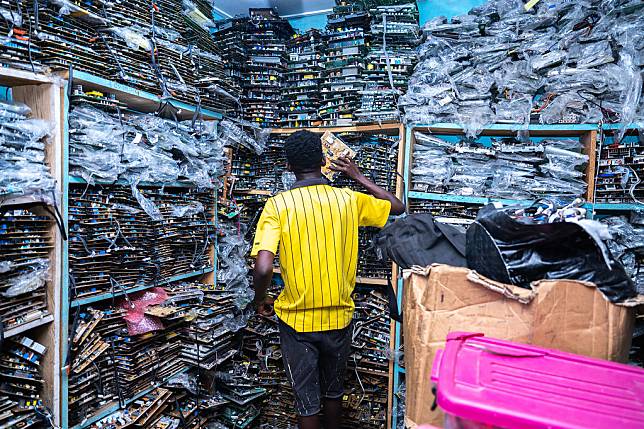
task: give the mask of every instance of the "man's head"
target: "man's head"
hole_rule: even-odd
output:
[[[295,173],[319,172],[321,167],[325,163],[322,148],[321,139],[319,135],[309,131],[303,130],[294,133],[287,138],[285,142],[285,148],[289,169]]]

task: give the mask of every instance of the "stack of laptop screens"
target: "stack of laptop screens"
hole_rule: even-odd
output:
[[[320,92],[319,88],[323,62],[322,56],[324,51],[321,34],[318,30],[312,29],[291,39],[287,44],[288,56],[288,69],[285,80],[285,86],[282,97],[283,111],[282,127],[313,127],[322,124],[318,117],[318,112],[320,104]]]

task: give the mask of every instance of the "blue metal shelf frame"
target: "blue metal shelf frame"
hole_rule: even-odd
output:
[[[215,271],[215,267],[212,267],[184,274],[173,276],[158,282],[157,284],[147,284],[127,289],[124,291],[116,291],[112,293],[104,293],[99,295],[73,300],[70,305],[74,308],[102,301],[132,293],[142,291],[156,286],[160,286],[194,277],[213,272]]]
[[[61,369],[61,401],[61,429],[69,429],[69,374],[68,351],[70,310],[94,302],[98,302],[115,296],[122,295],[122,292],[106,294],[70,302],[69,287],[69,243],[65,240],[62,245],[62,282],[60,318],[61,328],[61,361],[64,365]],[[68,94],[68,86],[74,83],[68,80],[63,90],[64,98],[62,102],[63,116],[63,146],[62,150],[63,162],[63,179],[62,213],[65,229],[69,230],[69,190],[70,184],[86,183],[85,179],[69,176],[69,131],[68,116],[71,103]],[[161,101],[160,97],[153,94],[142,91],[80,71],[73,71],[73,78],[82,84],[89,83],[92,87],[127,96],[129,100],[140,105],[153,106]],[[217,243],[216,238],[213,244],[213,252],[212,267],[194,272],[172,277],[159,283],[164,284],[189,278],[212,273],[213,279],[212,284],[216,284],[217,274]],[[114,404],[103,409],[95,416],[71,429],[82,429],[119,409],[120,404]],[[187,366],[176,373],[154,386],[125,401],[125,407],[162,384],[169,379],[190,369]],[[190,187],[195,186],[184,182],[154,183],[144,182],[141,186],[170,187]],[[173,100],[168,100],[177,108],[187,112],[193,113],[197,110],[196,106]],[[201,108],[203,120],[213,120],[222,119],[222,114]],[[215,200],[213,219],[215,229],[218,224],[217,216],[218,190],[214,188]],[[146,289],[155,285],[145,285],[127,290],[128,293]],[[124,182],[117,182],[118,185],[128,185]],[[100,182],[100,184],[113,184],[109,182]]]
[[[73,70],[73,80],[78,83],[91,86],[103,91],[116,93],[121,96],[130,97],[137,100],[137,108],[141,105],[149,107],[141,110],[146,113],[156,111],[159,103],[168,102],[180,111],[185,111],[193,114],[197,111],[198,107],[181,101],[170,99],[163,99],[158,95],[148,92],[130,87],[124,84],[112,81],[86,72]],[[223,114],[201,107],[199,110],[205,119],[223,119]]]

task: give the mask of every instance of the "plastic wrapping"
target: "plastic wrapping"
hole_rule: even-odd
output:
[[[235,296],[233,301],[236,308],[243,309],[254,299],[254,291],[251,287],[249,276],[249,269],[246,262],[246,255],[250,249],[250,244],[244,238],[243,232],[234,225],[225,224],[220,227],[220,237],[218,241],[218,258],[220,262],[220,266],[217,272],[217,281],[223,285],[226,292],[233,292]]]
[[[165,290],[159,287],[156,287],[125,298],[121,303],[121,308],[127,310],[127,314],[123,317],[127,324],[129,335],[139,335],[155,331],[164,329],[162,322],[158,317],[148,315],[145,313],[148,307],[160,304],[167,300],[168,296]]]
[[[9,286],[2,294],[3,297],[14,297],[28,293],[44,287],[49,277],[49,259],[37,259],[32,262],[29,271],[23,272],[17,276],[9,279],[5,284]],[[11,268],[6,266],[4,267],[9,269]]]
[[[399,101],[405,112],[405,122],[412,123],[458,122],[471,136],[481,130],[484,124],[498,122],[583,123],[612,122],[631,123],[641,116],[642,66],[641,54],[644,50],[643,4],[626,0],[604,1],[590,0],[583,2],[540,2],[527,12],[520,1],[488,2],[473,9],[466,15],[452,17],[451,22],[443,17],[434,18],[424,25],[425,42],[418,49],[420,60],[410,80],[408,91]]]
[[[622,264],[609,253],[603,240],[606,238],[605,226],[598,222],[584,219],[584,221],[537,224],[521,219],[514,219],[509,215],[509,211],[498,210],[491,204],[480,210],[475,223],[468,227],[466,248],[468,267],[493,280],[529,288],[532,281],[544,279],[573,279],[594,283],[610,302],[618,302],[634,297],[636,293],[633,282],[626,272]]]
[[[152,50],[152,44],[149,38],[140,32],[139,27],[113,27],[108,30],[116,36],[124,41],[130,49],[136,50],[139,49],[149,52]]]
[[[644,249],[644,225],[632,224],[626,217],[620,216],[610,216],[600,221],[607,226],[612,237],[607,243],[608,247],[612,253],[624,266],[627,272],[633,280],[639,294],[644,294],[644,259],[643,255]]]
[[[457,142],[449,142],[438,137],[416,131],[412,169],[412,190],[416,191],[445,193],[468,196],[482,196],[513,199],[527,199],[544,196],[560,197],[570,199],[583,195],[587,186],[584,180],[584,166],[588,161],[588,156],[580,153],[582,146],[578,140],[566,139],[551,139],[535,142],[521,135],[517,138],[494,140],[485,145],[463,137]]]
[[[190,182],[201,188],[211,188],[219,184],[218,179],[223,173],[225,157],[223,153],[224,141],[216,134],[214,126],[208,126],[201,122],[194,123],[188,122],[177,123],[151,115],[134,115],[122,116],[102,111],[90,106],[80,105],[70,112],[70,174],[82,177],[92,184],[94,179],[112,182],[121,179],[131,183],[139,181],[161,183],[184,181]]]
[[[193,2],[189,0],[183,0],[183,14],[203,29],[207,31],[214,27],[215,27],[215,23],[209,18],[201,12]]]
[[[230,120],[224,120],[219,123],[219,127],[221,131],[220,138],[226,142],[226,145],[233,147],[244,147],[255,152],[257,155],[261,155],[266,149],[266,144],[272,130],[265,128],[263,129],[249,123],[243,125],[246,125],[246,130]]]
[[[171,215],[174,217],[190,217],[204,212],[205,208],[199,201],[195,201],[187,205],[182,205],[172,206],[172,210]]]
[[[156,205],[149,199],[144,196],[137,188],[137,184],[133,183],[131,186],[132,193],[139,203],[142,209],[155,221],[163,221],[163,217],[160,211]]]
[[[27,118],[31,111],[29,107],[22,103],[14,103],[6,101],[1,101],[0,109],[0,197],[18,195],[43,195],[50,199],[55,189],[55,182],[47,165],[45,152],[48,142],[47,138],[53,130],[53,124],[47,121]]]

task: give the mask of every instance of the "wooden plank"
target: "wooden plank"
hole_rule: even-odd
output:
[[[47,347],[48,352],[44,356],[42,368],[45,385],[43,392],[43,402],[54,412],[54,424],[60,424],[61,399],[61,382],[60,375],[62,346],[61,341],[61,314],[62,302],[61,298],[63,269],[62,268],[62,235],[55,222],[51,222],[50,232],[54,245],[49,254],[50,264],[50,279],[47,283],[47,309],[52,316],[54,323],[48,325],[43,329],[39,330],[36,340]],[[62,194],[64,124],[63,117],[62,88],[59,84],[64,82],[58,80],[57,84],[50,83],[33,85],[19,86],[13,88],[13,98],[28,105],[32,111],[32,117],[50,121],[54,127],[46,149],[46,161],[50,168],[51,174],[56,180],[56,190]]]
[[[30,71],[14,69],[10,68],[0,67],[0,86],[10,87],[30,85],[51,84],[54,82],[54,77],[40,73],[34,73]]]
[[[597,155],[596,153],[597,149],[597,131],[593,130],[586,133],[582,136],[581,141],[584,147],[586,155],[589,155],[589,159],[585,174],[586,174],[586,182],[588,186],[586,194],[586,200],[591,203],[594,203],[594,196],[596,183]]]

